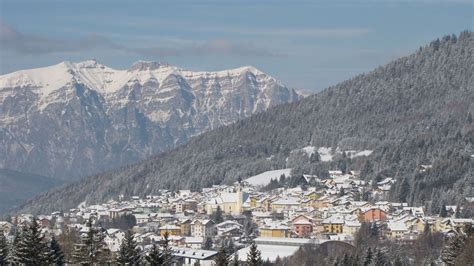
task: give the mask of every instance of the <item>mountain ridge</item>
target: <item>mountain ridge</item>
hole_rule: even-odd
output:
[[[80,202],[94,203],[103,202],[121,195],[146,195],[157,193],[160,188],[177,189],[189,188],[194,189],[230,182],[271,170],[289,168],[291,152],[309,145],[317,147],[341,147],[345,149],[374,150],[371,155],[353,160],[342,157],[330,163],[314,162],[302,159],[295,165],[291,165],[292,175],[307,174],[322,174],[329,169],[358,169],[364,179],[377,181],[385,177],[394,177],[397,181],[389,195],[392,200],[427,206],[427,210],[434,213],[444,204],[461,204],[464,198],[473,195],[474,173],[474,126],[472,118],[474,111],[474,66],[473,62],[474,38],[473,33],[465,31],[458,36],[451,35],[435,40],[414,53],[377,68],[367,74],[362,74],[296,102],[274,107],[228,126],[221,127],[196,137],[186,144],[142,162],[94,176],[39,196],[17,210],[43,212],[74,207]],[[433,165],[431,170],[420,172],[418,168],[420,164]]]
[[[191,137],[220,126],[227,125],[275,105],[298,100],[300,96],[292,89],[287,88],[278,80],[251,66],[213,72],[191,71],[164,63],[139,61],[126,70],[115,70],[99,63],[95,59],[76,63],[66,61],[52,66],[27,70],[23,70],[0,76],[0,129],[2,133],[0,140],[0,166],[71,180],[140,160],[184,143]]]

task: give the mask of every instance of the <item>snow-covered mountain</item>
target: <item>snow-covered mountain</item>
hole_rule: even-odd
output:
[[[186,142],[191,137],[220,126],[229,124],[275,105],[299,100],[299,96],[295,91],[286,87],[274,78],[250,66],[215,72],[196,72],[157,62],[137,62],[129,70],[115,70],[92,60],[77,63],[65,62],[47,67],[20,71],[0,76],[0,168],[3,167],[67,179],[80,177],[143,159]]]

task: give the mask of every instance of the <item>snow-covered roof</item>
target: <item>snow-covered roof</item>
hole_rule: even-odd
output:
[[[401,222],[391,222],[387,223],[387,226],[390,231],[407,231],[408,229],[405,223]]]

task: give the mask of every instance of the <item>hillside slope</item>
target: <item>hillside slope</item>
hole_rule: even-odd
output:
[[[59,180],[43,176],[33,174],[23,173],[16,171],[5,169],[0,169],[0,214],[1,214],[10,209],[18,206],[29,199],[54,187],[60,186],[63,182]]]
[[[187,142],[189,138],[220,126],[227,125],[273,106],[298,100],[299,96],[295,91],[286,87],[274,78],[250,66],[214,72],[196,72],[157,62],[138,62],[126,70],[113,69],[92,60],[77,63],[66,62],[43,68],[24,70],[0,76],[0,167],[46,175],[69,181],[141,160]]]
[[[91,177],[57,190],[51,191],[34,199],[19,210],[43,212],[73,207],[84,201],[90,203],[115,198],[120,194],[131,195],[143,195],[156,193],[159,188],[197,188],[234,180],[240,177],[247,177],[269,170],[287,168],[286,158],[292,150],[311,145],[318,147],[343,147],[355,149],[370,149],[375,151],[365,160],[356,164],[349,162],[351,168],[360,169],[364,178],[377,180],[385,176],[392,176],[400,180],[392,192],[392,197],[415,204],[429,203],[434,212],[442,200],[451,203],[473,195],[474,169],[473,157],[474,151],[474,126],[472,116],[474,112],[474,64],[473,60],[474,36],[471,32],[463,32],[458,36],[447,36],[420,49],[413,54],[394,61],[369,73],[360,75],[298,102],[279,106],[229,126],[220,128],[194,138],[187,144],[143,162]],[[318,171],[318,166],[305,161],[297,168],[301,171]],[[432,164],[433,168],[422,173],[416,169],[421,164]],[[436,195],[436,201],[430,201],[432,195]]]

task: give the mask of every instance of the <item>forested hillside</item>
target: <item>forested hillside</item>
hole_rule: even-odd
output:
[[[25,173],[7,169],[0,169],[0,214],[10,209],[19,205],[30,198],[62,184],[65,182],[56,179],[35,174]]]
[[[429,210],[436,212],[441,204],[459,203],[467,196],[474,196],[473,186],[474,178],[474,125],[472,116],[474,112],[474,62],[473,58],[474,36],[473,32],[463,32],[457,36],[446,36],[420,48],[414,53],[367,73],[355,77],[298,102],[279,106],[229,126],[222,127],[192,139],[189,143],[144,162],[94,176],[42,195],[30,201],[20,210],[42,212],[73,207],[84,201],[90,203],[116,198],[119,194],[132,195],[143,195],[156,193],[160,188],[180,189],[185,188],[196,189],[254,175],[267,170],[287,168],[286,159],[292,150],[310,145],[318,147],[343,147],[347,149],[370,149],[374,151],[371,156],[352,160],[343,157],[330,164],[312,160],[301,160],[293,172],[320,173],[343,164],[345,169],[362,170],[361,175],[369,180],[379,180],[384,177],[394,177],[398,180],[390,196],[395,200],[406,201],[416,205],[426,204]],[[433,165],[428,169],[420,172],[419,165]]]

